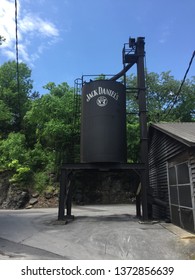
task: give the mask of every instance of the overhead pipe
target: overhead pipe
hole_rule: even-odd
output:
[[[114,81],[115,81],[122,77],[135,63],[136,62],[132,62],[130,63],[124,67],[121,71],[109,79],[109,80]]]

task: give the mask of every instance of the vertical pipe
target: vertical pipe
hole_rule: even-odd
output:
[[[141,161],[145,164],[145,168],[141,173],[142,198],[142,210],[143,220],[147,220],[148,218],[148,211],[147,194],[147,190],[149,183],[149,179],[148,158],[148,143],[147,130],[146,99],[145,81],[144,64],[144,60],[145,52],[144,47],[145,43],[143,37],[138,37],[137,40],[136,55],[137,53],[137,75],[138,91],[139,113],[140,126],[141,142]]]

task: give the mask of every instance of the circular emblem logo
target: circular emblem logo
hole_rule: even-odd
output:
[[[96,103],[98,106],[103,107],[107,105],[108,101],[108,100],[105,96],[101,96],[97,98]]]

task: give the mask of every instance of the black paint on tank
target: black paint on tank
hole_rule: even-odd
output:
[[[87,83],[85,83],[82,89],[81,127],[81,162],[90,163],[102,162],[125,163],[126,161],[126,105],[125,86],[119,82],[106,80],[97,80]]]

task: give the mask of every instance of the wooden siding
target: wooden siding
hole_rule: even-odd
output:
[[[150,188],[150,193],[152,197],[157,198],[167,203],[167,208],[157,205],[152,205],[153,218],[158,219],[169,219],[170,217],[169,201],[168,190],[167,166],[167,161],[182,153],[186,151],[186,146],[178,141],[163,133],[155,129],[151,129],[150,133],[149,154],[149,166]],[[195,160],[194,162],[194,184],[195,182]]]

